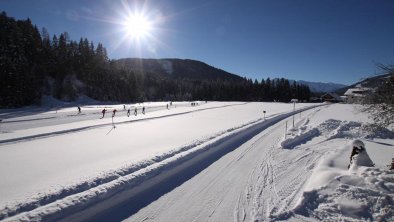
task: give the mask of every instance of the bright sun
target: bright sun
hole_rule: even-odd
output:
[[[135,14],[137,15],[132,15],[127,18],[124,24],[127,31],[128,36],[129,36],[136,39],[140,39],[145,37],[150,34],[151,28],[152,30],[151,22],[147,18],[142,15]]]

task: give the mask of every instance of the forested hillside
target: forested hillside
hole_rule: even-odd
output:
[[[133,71],[145,71],[158,73],[164,75],[168,75],[174,78],[181,78],[201,80],[219,80],[217,79],[226,80],[241,81],[244,79],[237,75],[229,73],[223,70],[210,66],[209,65],[199,61],[187,59],[184,60],[180,59],[147,59],[129,58],[124,59],[115,60],[115,61],[119,68],[122,68]]]
[[[44,27],[41,31],[29,20],[15,20],[2,11],[0,15],[0,73],[1,77],[0,88],[0,107],[18,107],[40,103],[42,95],[51,95],[58,99],[66,101],[73,101],[80,95],[86,95],[94,99],[102,101],[133,102],[169,100],[208,100],[229,101],[233,100],[244,101],[280,101],[287,102],[293,98],[306,100],[311,96],[308,86],[295,83],[291,84],[285,79],[262,79],[261,81],[248,79],[231,74],[198,61],[174,59],[170,60],[150,60],[149,64],[161,64],[152,69],[139,69],[129,65],[133,63],[144,64],[149,60],[136,59],[109,60],[105,47],[100,43],[96,45],[86,38],[82,38],[78,41],[71,40],[67,32],[51,36]]]

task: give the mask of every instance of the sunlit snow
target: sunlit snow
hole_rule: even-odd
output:
[[[113,221],[126,219],[131,221],[150,220],[170,221],[210,220],[217,221],[316,220],[384,220],[389,221],[393,219],[394,177],[387,167],[394,155],[394,133],[388,129],[378,128],[371,129],[371,122],[358,106],[342,104],[297,104],[293,113],[293,104],[279,103],[210,102],[198,101],[193,107],[189,102],[100,105],[81,106],[82,112],[78,114],[76,107],[62,108],[28,108],[17,110],[1,110],[0,116],[3,120],[0,126],[0,219],[13,221],[32,220],[51,220],[55,219]],[[351,143],[355,138],[363,141],[370,159],[374,162],[375,167],[355,166],[348,170]],[[105,118],[101,119],[103,108],[107,110]],[[115,117],[111,118],[113,109],[117,110]],[[142,107],[146,108],[146,114],[141,114]],[[137,107],[137,116],[133,113]],[[263,111],[267,114],[264,120]],[[131,115],[127,116],[129,108]]]

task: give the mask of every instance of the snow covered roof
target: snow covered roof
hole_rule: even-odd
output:
[[[357,88],[350,88],[343,94],[346,96],[360,96],[366,92],[372,89],[369,88],[361,87]]]

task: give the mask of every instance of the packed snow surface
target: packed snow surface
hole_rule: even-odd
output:
[[[40,110],[29,109],[0,111],[0,132],[0,221],[48,220],[137,221],[231,221],[257,221],[276,220],[306,221],[370,220],[393,221],[394,173],[386,168],[394,156],[394,132],[375,126],[357,106],[340,104],[297,104],[293,113],[293,104],[278,103],[208,102],[195,102],[193,106],[187,102],[170,104],[162,103],[86,106],[78,114],[76,107],[60,109]],[[355,138],[364,141],[368,156],[374,163],[375,167],[359,166],[357,160],[348,170],[351,143]],[[104,118],[100,119],[104,107],[108,110]],[[117,110],[115,117],[111,118],[113,109]],[[146,114],[141,113],[142,107],[146,107]],[[132,115],[126,115],[129,108]],[[137,116],[133,114],[137,107]],[[265,119],[262,111],[266,111]]]

